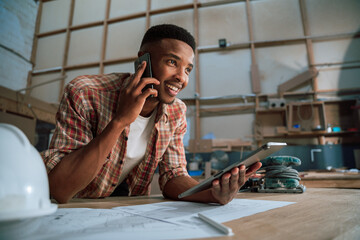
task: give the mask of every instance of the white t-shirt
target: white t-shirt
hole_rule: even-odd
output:
[[[150,117],[143,117],[139,115],[134,122],[130,124],[130,128],[128,137],[127,144],[126,156],[125,156],[123,169],[120,177],[119,182],[120,184],[126,178],[130,171],[144,159],[145,154],[148,142],[155,123],[156,109]]]

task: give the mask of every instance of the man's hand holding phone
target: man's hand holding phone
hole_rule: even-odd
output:
[[[130,125],[138,117],[142,110],[147,98],[152,95],[156,98],[158,93],[156,89],[152,88],[148,88],[144,89],[147,85],[152,84],[157,85],[161,83],[156,79],[151,77],[142,77],[145,71],[147,66],[147,62],[143,61],[137,66],[136,71],[131,77],[127,85],[122,91],[119,98],[119,102],[117,112],[115,118],[123,124]]]

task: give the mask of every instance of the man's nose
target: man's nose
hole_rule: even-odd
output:
[[[186,81],[188,77],[188,76],[185,71],[185,68],[178,67],[180,68],[177,69],[176,78],[180,83],[182,83],[186,82]]]

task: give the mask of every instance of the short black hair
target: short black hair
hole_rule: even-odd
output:
[[[195,52],[196,45],[195,42],[194,37],[185,29],[175,25],[171,24],[159,24],[161,25],[157,25],[153,26],[147,30],[142,40],[140,48],[146,43],[158,41],[165,38],[176,39],[184,42],[188,44],[193,50]]]

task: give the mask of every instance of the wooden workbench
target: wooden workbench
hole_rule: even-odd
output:
[[[299,173],[301,180],[301,184],[302,184],[310,188],[343,188],[360,189],[360,173],[338,172],[320,172],[311,171],[307,172],[303,172]]]
[[[286,239],[297,240],[295,239],[307,240],[314,239],[318,240],[323,239],[359,239],[360,233],[360,190],[356,189],[308,188],[305,193],[301,194],[258,193],[239,193],[237,198],[260,200],[285,201],[297,202],[295,204],[271,210],[224,223],[227,226],[232,228],[235,235],[231,237],[209,238],[214,240],[231,239]],[[155,196],[139,197],[114,197],[102,199],[87,200],[85,199],[76,199],[66,204],[59,204],[60,208],[80,207],[99,208],[110,208],[118,206],[122,206],[154,203],[168,200],[163,199],[159,194]]]

